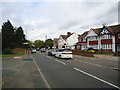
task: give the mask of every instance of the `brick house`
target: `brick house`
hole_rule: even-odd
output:
[[[88,33],[88,31],[85,32],[81,35],[79,35],[78,40],[78,41],[79,42],[75,43],[75,47],[80,50],[84,50],[82,49],[87,48],[87,39],[85,38]]]
[[[116,52],[120,51],[120,23],[119,25],[107,26],[103,26],[103,27],[99,34],[100,41],[100,45],[99,49],[103,49],[103,51],[107,53],[108,52]]]
[[[103,28],[98,28],[94,29],[92,28],[88,31],[85,32],[81,35],[79,35],[78,41],[79,42],[75,43],[76,48],[81,50],[87,47],[93,47],[96,51],[99,50],[100,50],[105,53],[109,53],[116,52],[120,51],[120,23],[119,25],[105,26],[101,27]]]
[[[103,28],[97,28],[95,29],[91,28],[85,38],[87,39],[87,47],[92,47],[96,50],[99,50],[100,41],[99,36],[99,34],[102,29]]]

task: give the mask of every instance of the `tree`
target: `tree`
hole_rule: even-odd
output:
[[[15,45],[14,41],[15,43],[14,38],[14,28],[9,20],[7,22],[3,23],[1,33],[2,31],[2,49],[9,48],[7,47],[11,48],[14,48],[14,43]]]
[[[27,39],[28,47],[31,48],[32,48],[32,41],[28,40]]]
[[[45,41],[45,47],[48,48],[48,47],[52,48],[53,46],[53,40],[52,39],[48,39],[46,40]]]
[[[22,47],[24,42],[26,42],[25,35],[24,35],[22,27],[21,26],[17,28],[15,32],[15,41],[18,47]]]
[[[35,48],[41,48],[45,47],[45,45],[44,41],[39,40],[35,40],[37,41],[34,41]]]

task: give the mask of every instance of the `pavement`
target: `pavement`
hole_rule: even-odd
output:
[[[38,71],[30,55],[22,55],[24,56],[19,56],[11,57],[3,58],[2,63],[2,88],[46,88],[46,87],[39,73],[38,72]]]
[[[81,61],[82,61],[82,62],[94,65],[101,67],[104,67],[113,69],[120,70],[119,64],[120,65],[119,57],[115,56],[107,55],[95,55],[95,57],[89,57],[77,55],[74,55],[75,61],[78,61],[76,60]]]

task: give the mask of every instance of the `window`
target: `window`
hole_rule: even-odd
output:
[[[102,49],[112,49],[112,44],[102,44]]]
[[[97,40],[97,36],[91,36],[90,38],[89,36],[89,41]]]
[[[112,39],[112,35],[109,34],[105,34],[101,36],[101,39]]]
[[[90,45],[90,47],[95,48],[93,49],[98,49],[98,45]]]

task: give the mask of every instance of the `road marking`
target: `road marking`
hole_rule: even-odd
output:
[[[95,76],[84,71],[77,68],[74,68],[74,69],[87,75],[98,80],[107,84],[116,88],[120,89],[120,87],[117,86],[111,83],[109,83],[109,82],[99,78]]]
[[[113,69],[116,67],[110,67],[106,66],[93,63],[81,60],[79,60],[79,61],[89,64],[100,67],[104,68],[108,68]],[[77,58],[77,60],[78,60],[78,59]]]
[[[55,58],[56,61],[64,65],[65,65],[67,64],[63,62],[56,59]]]
[[[40,69],[32,56],[32,55],[30,56],[32,57],[34,64],[35,62],[36,68],[37,66],[38,71],[40,74],[44,82],[48,89],[49,88],[50,90],[51,87],[46,79],[42,73]]]

